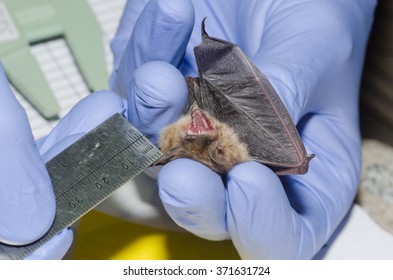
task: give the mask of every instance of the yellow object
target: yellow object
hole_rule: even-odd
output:
[[[221,259],[240,259],[231,241],[208,241],[187,233],[167,231],[131,223],[94,210],[84,216],[81,221],[75,238],[74,245],[73,259],[82,260],[90,259],[91,260],[128,260],[132,259],[141,260],[166,260]]]

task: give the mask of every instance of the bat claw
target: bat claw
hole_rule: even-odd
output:
[[[202,37],[207,37],[209,36],[206,31],[205,26],[205,22],[207,18],[208,17],[204,17],[201,24],[201,29]]]

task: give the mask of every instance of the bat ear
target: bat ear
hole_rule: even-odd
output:
[[[209,156],[212,161],[214,166],[214,170],[218,172],[223,174],[227,173],[230,169],[231,168],[231,164],[227,161],[225,153],[223,148],[217,145],[210,145],[208,149]]]

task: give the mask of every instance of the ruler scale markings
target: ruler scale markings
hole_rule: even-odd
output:
[[[95,169],[89,171],[89,173],[85,175],[69,187],[71,188],[66,191],[59,195],[60,198],[64,193],[68,192],[81,184],[85,179],[90,177],[97,172],[103,167],[105,166],[111,161],[115,158],[121,153],[125,151],[128,147],[134,144],[134,142],[131,142],[127,147],[121,150],[114,155],[109,158],[101,164]]]
[[[102,167],[106,165],[120,154],[126,150],[126,149],[134,144],[134,140],[133,142],[129,143],[123,148],[119,151],[115,152],[113,155],[109,154],[109,153],[107,154],[112,156],[109,157],[102,163],[97,166],[93,165],[98,161],[93,161],[92,165],[93,167],[88,169],[87,173],[85,174],[78,174],[74,183],[70,183],[69,185],[69,189],[63,191],[68,193],[71,189],[76,187],[80,185],[82,181],[83,181],[87,178],[89,178],[93,174],[99,171]],[[61,197],[63,193],[59,193],[59,197]],[[61,181],[57,183],[61,184],[63,182]],[[90,139],[88,140],[92,141],[94,140]],[[137,138],[140,139],[141,137]]]
[[[134,128],[119,114],[115,114],[51,160],[46,165],[47,169],[52,181],[56,199],[56,217],[51,229],[40,239],[30,244],[22,246],[12,246],[0,243],[0,253],[12,259],[22,259],[29,255],[47,241],[80,218],[126,182],[137,175],[162,156],[161,152],[155,147],[138,131]]]

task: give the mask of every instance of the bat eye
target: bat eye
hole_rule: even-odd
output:
[[[218,147],[216,150],[216,154],[217,158],[221,159],[219,160],[224,160],[226,158],[226,154],[223,148],[222,147]]]
[[[219,164],[226,160],[225,157],[225,152],[223,148],[221,147],[216,147],[210,146],[209,149],[209,154],[212,161],[218,164]]]

